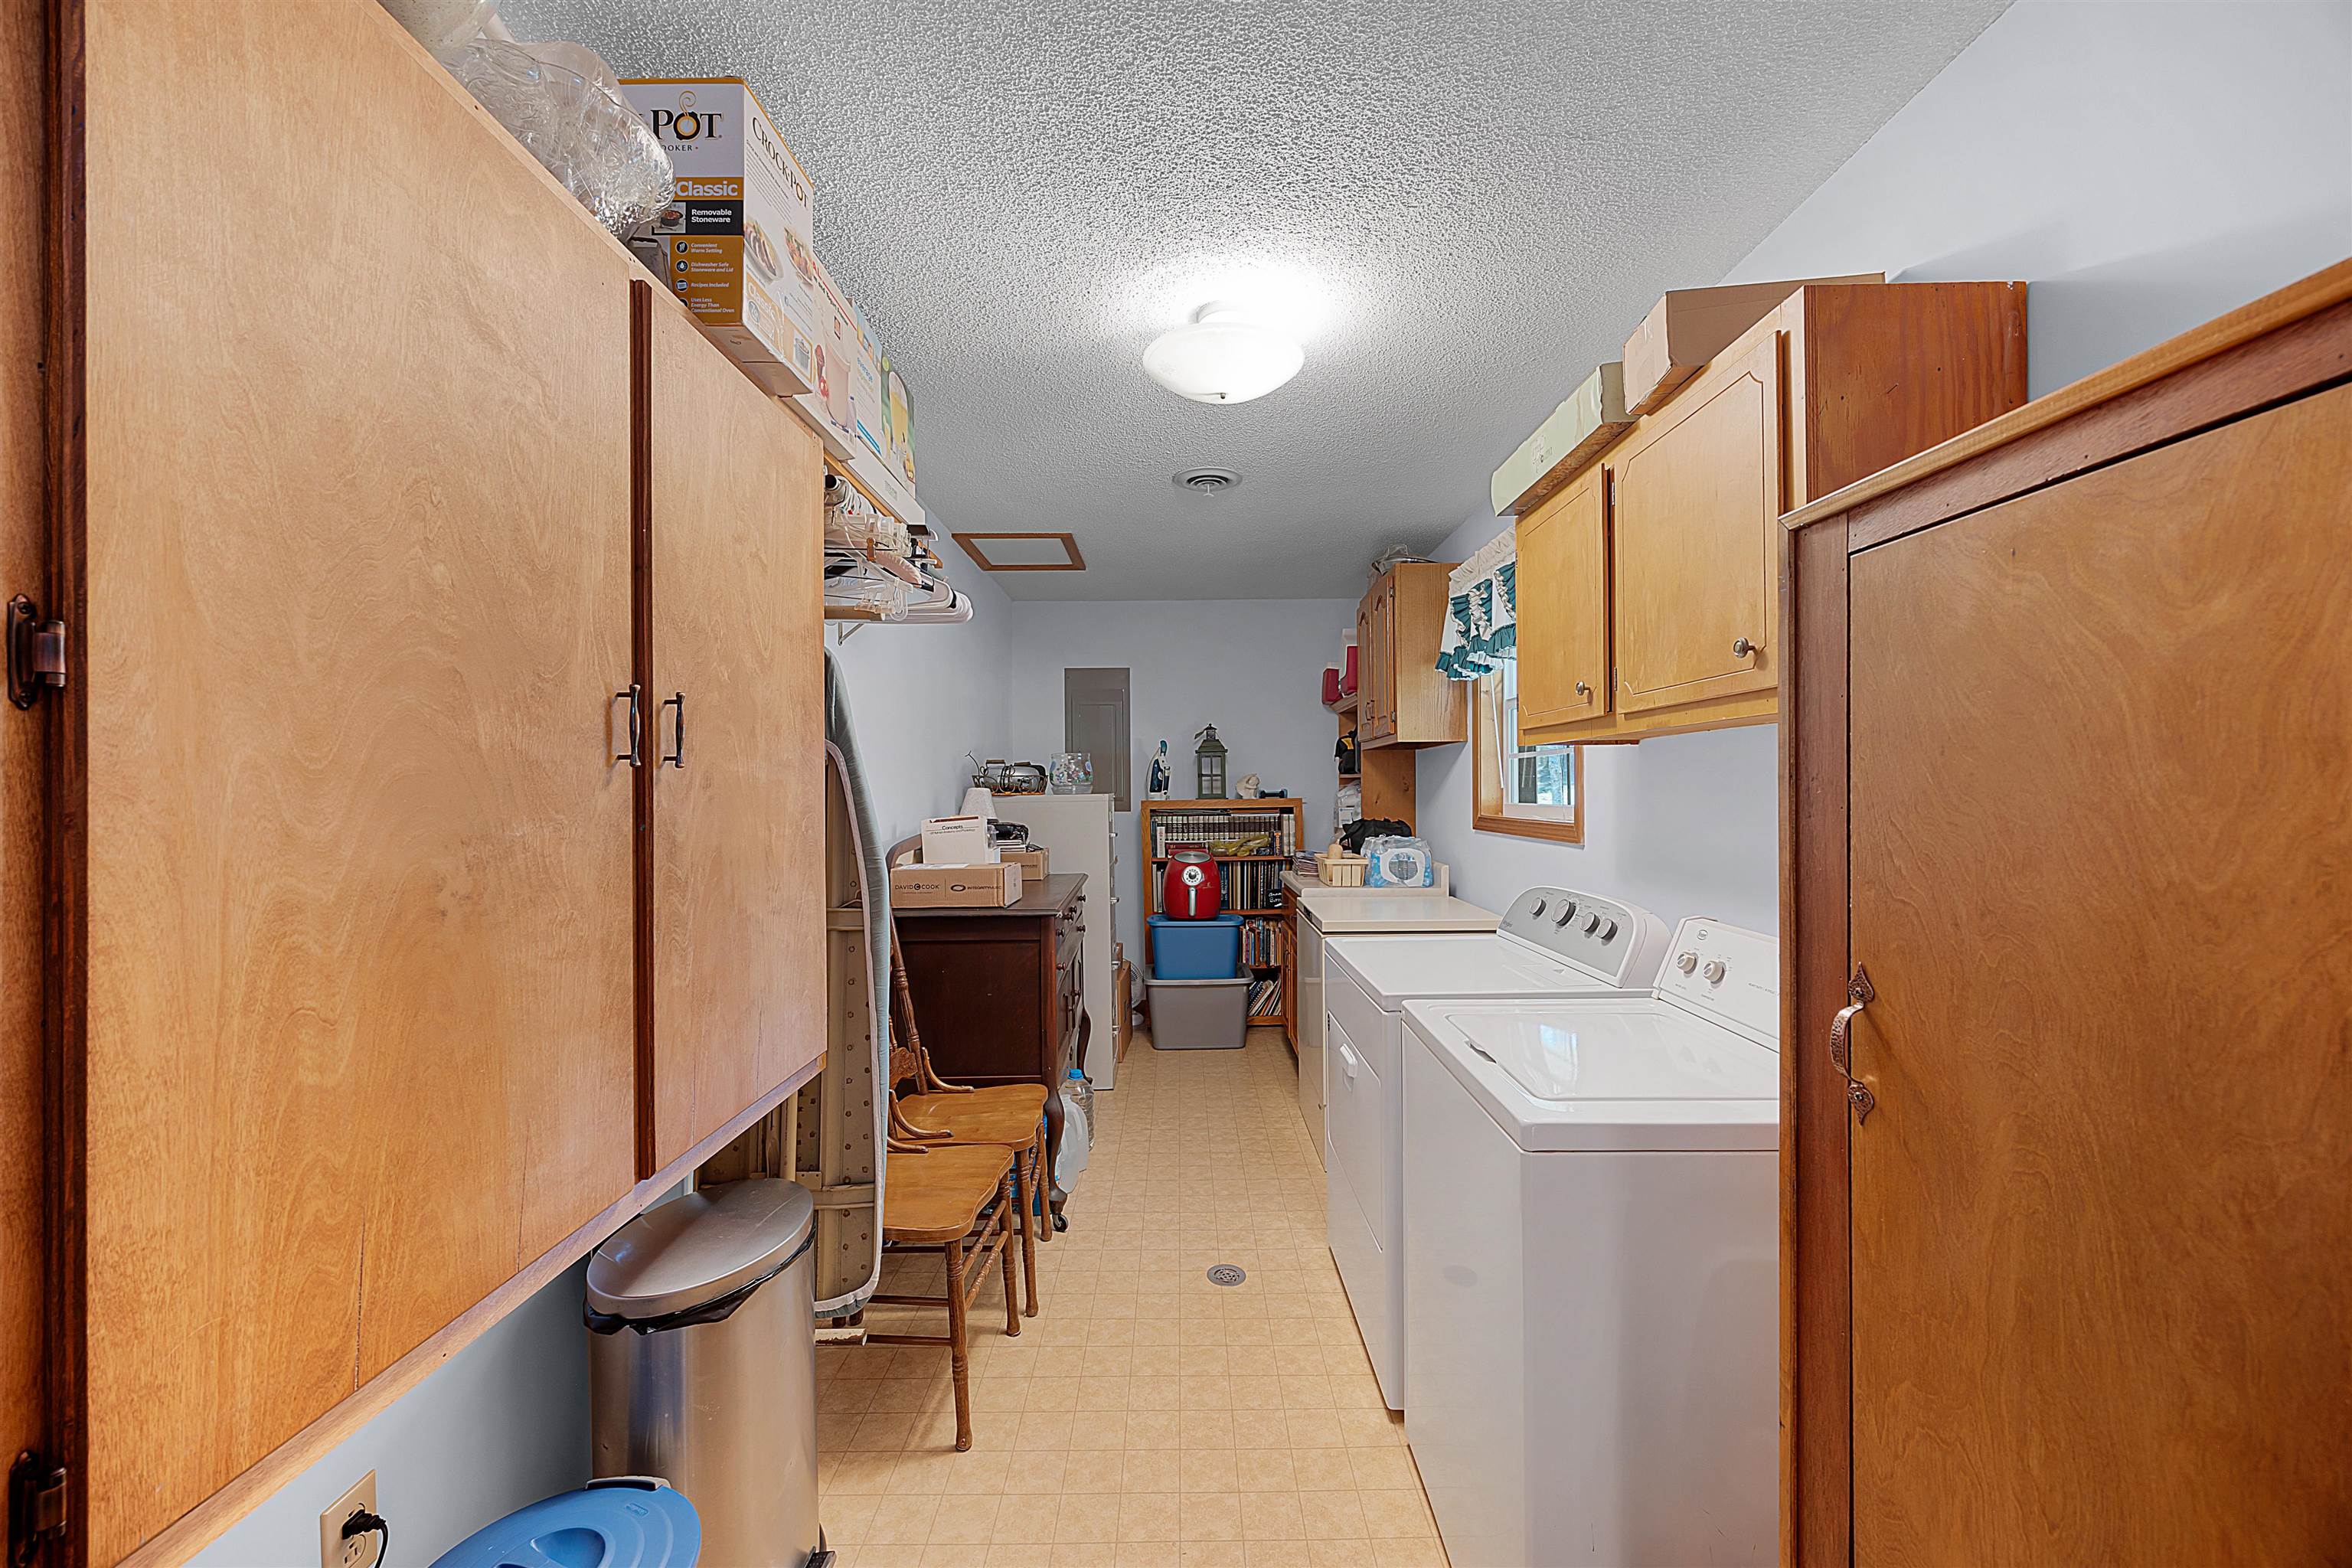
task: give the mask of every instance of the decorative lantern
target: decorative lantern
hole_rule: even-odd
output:
[[[1226,799],[1225,765],[1227,748],[1218,740],[1213,724],[1208,726],[1196,737],[1201,742],[1196,749],[1197,799]]]

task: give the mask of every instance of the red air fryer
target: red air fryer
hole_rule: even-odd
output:
[[[1219,865],[1211,855],[1197,849],[1179,849],[1172,852],[1164,875],[1162,896],[1163,913],[1174,919],[1204,920],[1216,918],[1222,911],[1222,889]]]

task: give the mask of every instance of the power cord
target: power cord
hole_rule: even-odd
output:
[[[382,1516],[363,1509],[355,1511],[344,1521],[341,1532],[341,1538],[348,1540],[358,1535],[372,1533],[378,1535],[379,1542],[376,1554],[371,1568],[382,1568],[388,1559],[390,1541],[389,1524]]]

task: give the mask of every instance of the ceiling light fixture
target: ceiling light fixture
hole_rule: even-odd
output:
[[[1214,300],[1200,308],[1192,323],[1161,335],[1148,346],[1142,358],[1148,374],[1160,384],[1187,399],[1206,404],[1237,404],[1264,396],[1293,378],[1303,365],[1303,350],[1296,341],[1258,319],[1244,306]]]

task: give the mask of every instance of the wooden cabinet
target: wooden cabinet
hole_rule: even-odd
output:
[[[1790,519],[1783,1020],[1788,1550],[1790,1563],[2319,1562],[2341,1551],[2352,1509],[2352,1416],[2343,1373],[2352,1321],[2352,1100],[2344,1084],[2346,1020],[2352,1017],[2352,264],[2344,265],[2052,396]]]
[[[6,1428],[67,1470],[70,1561],[180,1561],[641,1208],[806,1058],[822,1020],[821,900],[806,894],[821,774],[816,447],[654,290],[631,326],[635,263],[375,5],[353,0],[279,13],[104,1],[54,9],[69,72],[47,117],[67,132],[52,275],[37,285],[57,315],[42,382],[49,510],[5,510],[7,584],[66,623],[66,684],[6,714],[6,924],[41,942],[38,966],[5,971],[38,987],[42,1149],[54,1225],[41,1239],[41,1429]],[[630,761],[627,689],[649,681],[644,740],[677,750],[676,709],[656,736],[652,700],[686,691],[685,766],[653,781]],[[237,246],[157,243],[214,229],[233,211]],[[647,408],[656,378],[693,424]],[[46,773],[32,803],[16,764],[32,755]]]
[[[1517,625],[1521,727],[1529,729],[1577,722],[1612,711],[1607,469],[1596,467],[1518,521],[1516,543],[1519,603]],[[1524,586],[1531,577],[1546,585],[1544,594],[1531,596]]]
[[[1360,750],[1385,746],[1418,746],[1459,742],[1466,735],[1466,709],[1460,683],[1445,679],[1436,672],[1435,660],[1444,632],[1448,564],[1408,562],[1375,577],[1359,606],[1359,695],[1357,731]]]
[[[2006,283],[1866,284],[1805,286],[1768,314],[1599,458],[1570,488],[1517,521],[1519,696],[1522,736],[1552,741],[1611,741],[1772,720],[1779,712],[1779,520],[1782,512],[2018,406],[2025,398],[2024,286]]]
[[[639,1173],[650,1175],[824,1054],[824,911],[805,883],[824,859],[822,667],[822,451],[816,437],[713,349],[689,318],[640,280],[633,283],[646,395],[640,399],[649,467],[643,546],[650,660],[643,678],[650,903],[646,984],[651,1124]]]
[[[1783,336],[1776,331],[1753,341],[1628,444],[1614,463],[1614,647],[1618,707],[1628,714],[1769,689],[1776,683],[1769,640],[1776,585],[1779,517],[1782,510],[1780,419]]]

